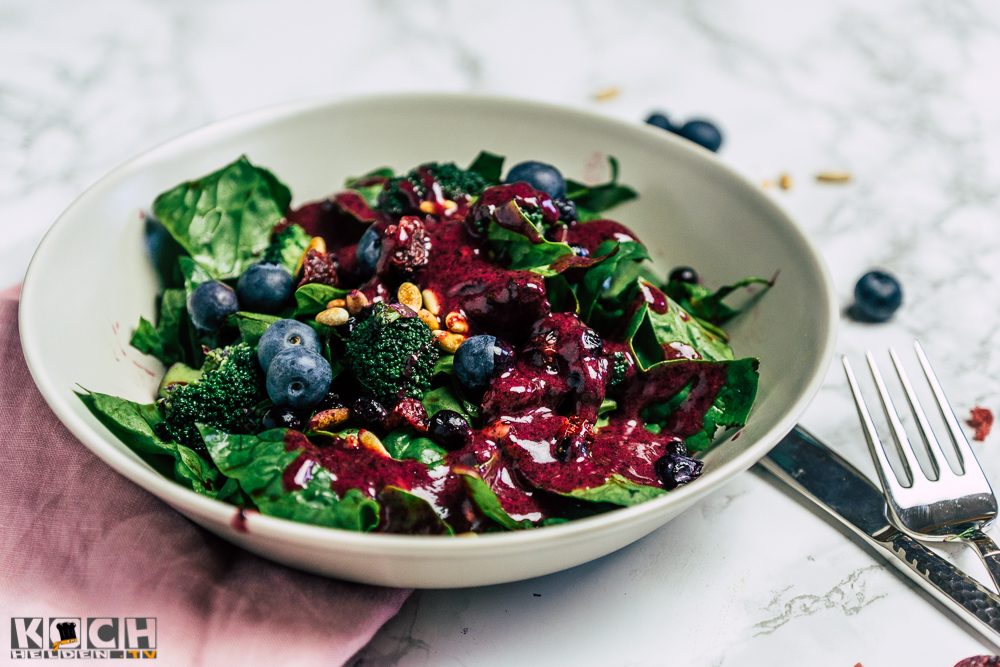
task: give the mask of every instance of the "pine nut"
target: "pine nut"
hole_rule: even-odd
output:
[[[361,310],[369,305],[369,302],[366,296],[361,292],[357,290],[352,290],[346,297],[346,308],[351,315],[357,315]]]
[[[424,308],[432,314],[436,316],[440,314],[440,307],[437,296],[434,292],[426,288],[422,293]]]
[[[449,313],[445,318],[445,324],[447,329],[453,333],[460,334],[466,334],[469,330],[468,322],[463,314],[454,311]]]
[[[422,298],[419,288],[415,284],[408,282],[404,282],[400,286],[397,292],[397,298],[399,302],[409,307],[415,311],[421,310]]]
[[[427,324],[431,331],[436,331],[440,329],[440,325],[436,317],[427,310],[422,308],[417,313],[419,318]]]
[[[318,323],[333,327],[342,325],[346,323],[350,316],[349,312],[345,308],[335,307],[323,311],[317,315],[315,319]]]
[[[359,438],[361,445],[370,450],[391,459],[389,454],[377,436],[369,430],[361,430],[359,434]]]

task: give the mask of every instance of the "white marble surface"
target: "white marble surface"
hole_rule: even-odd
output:
[[[864,350],[924,341],[960,414],[978,403],[1000,412],[1000,32],[1000,10],[994,2],[831,0],[822,4],[772,0],[469,3],[441,0],[343,2],[236,0],[160,1],[0,0],[0,286],[20,281],[35,245],[61,210],[102,174],[147,147],[215,119],[261,106],[309,96],[403,90],[477,91],[546,100],[639,121],[653,108],[715,119],[727,134],[721,157],[756,182],[790,173],[793,189],[771,191],[820,243],[845,305],[858,275],[874,265],[894,271],[904,283],[906,303],[892,324],[877,326],[841,322],[839,350],[858,359]],[[417,593],[353,663],[365,665],[646,665],[901,664],[949,667],[963,657],[990,651],[842,534],[787,497],[757,471],[747,474],[641,542],[589,565],[538,580],[481,589]],[[841,372],[836,366],[803,423],[864,469],[871,470]],[[975,446],[991,480],[1000,480],[1000,433]],[[814,173],[831,168],[850,170],[855,179],[849,185],[817,185]],[[974,573],[981,572],[973,554],[953,549],[950,556]],[[593,93],[617,86],[618,96],[600,103]]]

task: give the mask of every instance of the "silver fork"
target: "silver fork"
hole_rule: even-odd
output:
[[[865,353],[907,479],[905,487],[892,470],[847,357],[842,360],[870,451],[890,509],[891,519],[896,528],[916,539],[931,541],[962,541],[973,545],[1000,591],[1000,547],[981,530],[996,518],[998,510],[997,500],[921,346],[915,340],[914,345],[917,357],[937,403],[958,456],[961,472],[954,472],[945,457],[894,349],[889,351],[935,475],[935,480],[924,475],[889,395],[872,353]]]

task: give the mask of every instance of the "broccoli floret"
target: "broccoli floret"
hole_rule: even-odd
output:
[[[293,272],[312,238],[298,224],[289,224],[272,236],[271,242],[265,252],[261,262],[279,264],[285,267],[289,272]]]
[[[164,400],[165,420],[158,425],[160,438],[185,445],[199,452],[207,451],[195,424],[202,423],[227,432],[245,434],[253,431],[255,426],[254,409],[263,398],[260,366],[253,349],[244,342],[236,345],[208,352],[203,368],[203,374],[199,380],[169,390]]]
[[[414,203],[408,189],[419,199],[426,199],[426,190],[420,170],[427,170],[440,185],[446,199],[452,199],[461,195],[478,196],[487,187],[487,182],[479,173],[460,168],[453,162],[447,163],[426,163],[410,171],[406,176],[394,178],[387,181],[379,198],[378,209],[386,214],[401,215],[414,212]]]
[[[438,353],[429,327],[419,317],[402,315],[395,309],[380,302],[375,304],[369,317],[357,325],[346,344],[345,363],[364,390],[390,408],[400,399],[407,397],[419,399],[429,390]]]

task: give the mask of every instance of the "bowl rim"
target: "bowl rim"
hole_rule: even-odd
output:
[[[753,444],[695,483],[637,505],[536,530],[516,531],[480,535],[474,540],[440,539],[436,536],[395,535],[334,529],[248,512],[247,521],[251,534],[295,544],[328,547],[359,553],[393,551],[406,556],[446,555],[454,557],[503,546],[534,550],[549,542],[581,539],[612,527],[639,523],[671,505],[683,505],[690,497],[705,494],[752,466],[788,433],[818,393],[834,355],[839,308],[832,276],[817,246],[783,206],[753,182],[703,148],[665,131],[573,107],[507,96],[464,93],[410,92],[345,96],[322,96],[282,103],[221,119],[163,142],[124,162],[90,186],[69,205],[45,234],[31,260],[23,282],[19,310],[19,330],[25,361],[42,396],[70,432],[113,469],[185,514],[193,514],[221,524],[229,524],[240,509],[181,486],[109,443],[109,438],[87,423],[46,370],[43,350],[35,335],[35,305],[44,303],[37,283],[61,229],[75,216],[75,211],[144,165],[178,154],[203,143],[294,116],[330,107],[372,104],[395,105],[466,102],[512,107],[522,112],[561,113],[572,119],[604,123],[620,131],[646,133],[649,141],[667,142],[710,161],[724,176],[746,187],[747,194],[775,212],[812,256],[824,289],[816,297],[826,299],[826,335],[819,345],[818,362],[806,387],[781,418]]]

